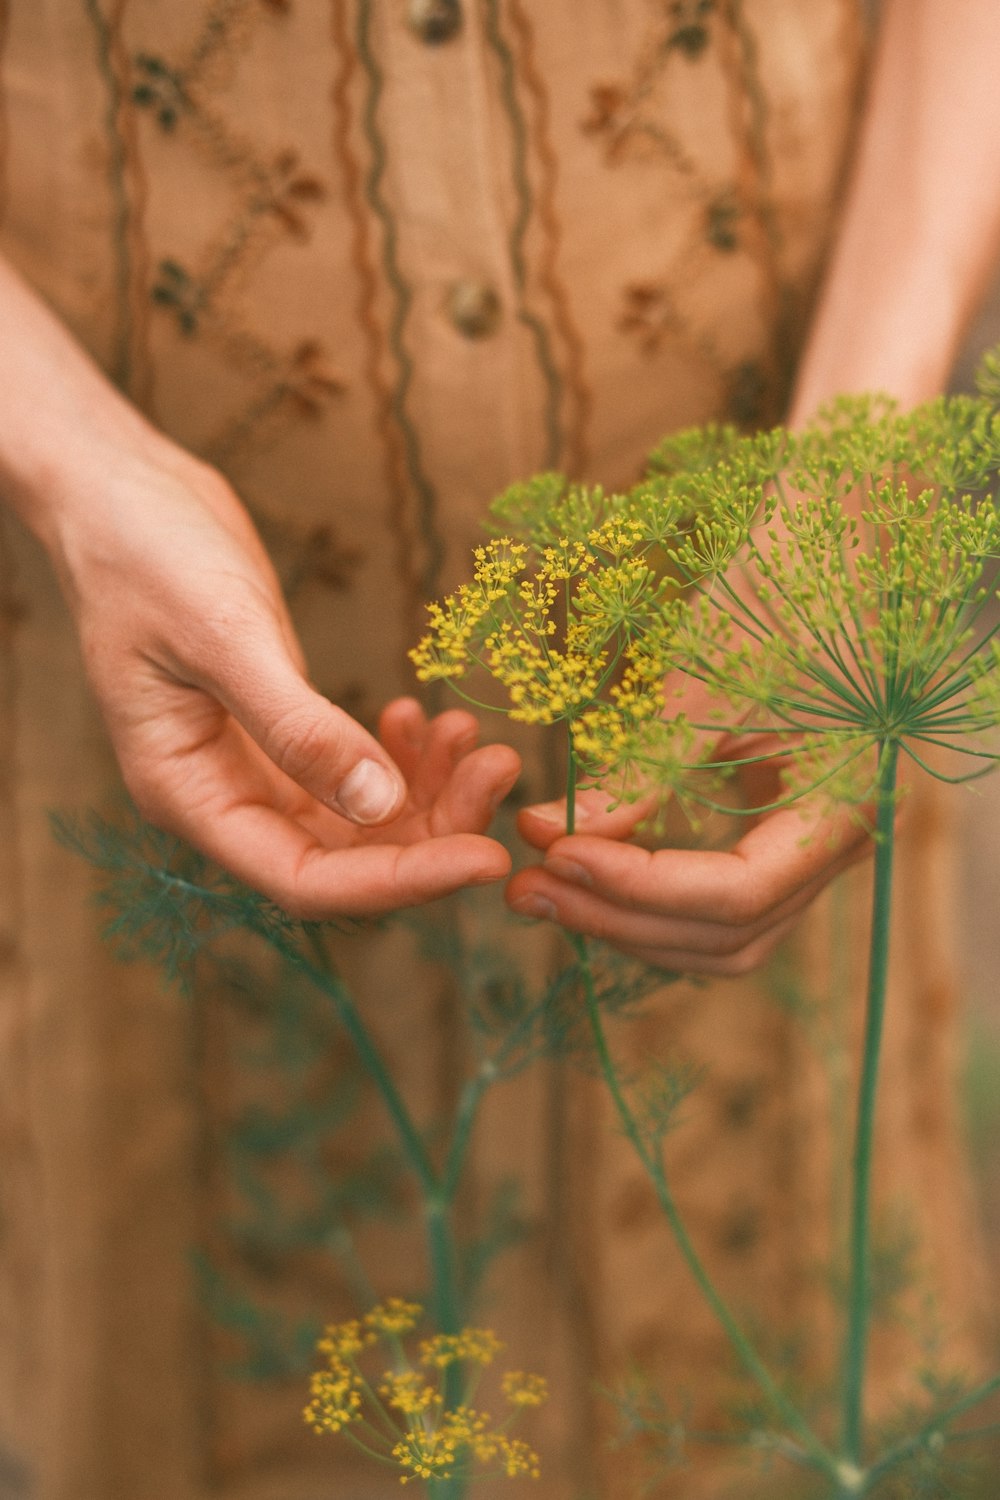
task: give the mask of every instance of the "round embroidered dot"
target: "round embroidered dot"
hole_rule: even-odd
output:
[[[502,306],[497,292],[487,284],[471,280],[459,280],[450,287],[447,299],[447,312],[455,328],[468,339],[480,339],[490,337],[499,326],[502,313]]]
[[[410,0],[408,18],[411,29],[421,40],[430,45],[436,45],[451,40],[461,30],[462,16],[460,0]]]

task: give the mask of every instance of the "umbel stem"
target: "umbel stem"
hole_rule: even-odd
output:
[[[420,1133],[355,1004],[332,969],[323,941],[317,930],[309,929],[308,940],[317,964],[305,966],[314,983],[329,996],[395,1126],[402,1151],[418,1183],[423,1208],[430,1275],[432,1309],[438,1333],[458,1334],[463,1321],[452,1214],[475,1107],[481,1095],[477,1092],[463,1110],[446,1174],[435,1170]],[[427,1480],[428,1495],[434,1500],[463,1500],[468,1484],[463,1475]],[[446,1373],[446,1400],[454,1406],[461,1383],[461,1370],[453,1365]]]
[[[578,960],[591,1030],[600,1068],[622,1126],[650,1178],[654,1191],[679,1249],[693,1277],[721,1325],[739,1361],[758,1386],[771,1407],[795,1436],[796,1443],[787,1445],[798,1462],[836,1478],[838,1465],[771,1373],[740,1326],[709,1275],[690,1238],[669,1185],[661,1153],[647,1142],[623,1089],[606,1038],[586,940],[578,936],[570,939]],[[571,744],[569,752],[567,811],[567,833],[574,832],[575,755]]]
[[[867,1346],[871,1307],[870,1256],[870,1188],[878,1073],[886,999],[894,845],[895,796],[898,756],[897,743],[886,741],[880,748],[877,797],[874,885],[864,1039],[858,1097],[854,1147],[850,1239],[850,1266],[847,1323],[843,1360],[842,1448],[848,1463],[861,1467],[864,1446],[863,1396]]]

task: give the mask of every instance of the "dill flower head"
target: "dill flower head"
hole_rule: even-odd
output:
[[[617,799],[645,796],[657,788],[714,806],[720,782],[740,767],[771,758],[782,763],[783,803],[821,788],[832,801],[862,804],[872,796],[884,755],[903,755],[943,779],[962,780],[990,768],[996,758],[982,736],[1000,721],[1000,629],[989,616],[1000,549],[1000,512],[989,487],[1000,464],[1000,356],[985,361],[979,396],[939,398],[908,414],[880,395],[833,401],[806,430],[747,435],[716,425],[673,436],[653,452],[648,476],[625,494],[571,484],[552,474],[512,487],[493,507],[508,534],[476,550],[473,582],[429,610],[429,630],[412,655],[420,678],[466,679],[476,672],[504,690],[503,712],[526,723],[565,724],[579,772]],[[697,715],[670,712],[680,677],[697,684]],[[948,748],[959,761],[954,776],[943,773],[938,758]],[[753,733],[753,754],[739,755],[740,739]]]
[[[399,1336],[411,1332],[422,1318],[424,1309],[420,1304],[408,1302],[398,1297],[391,1297],[369,1311],[365,1316],[364,1323],[378,1334]]]
[[[305,1420],[317,1432],[338,1432],[348,1424],[361,1420],[362,1384],[360,1378],[350,1365],[334,1356],[330,1361],[328,1368],[313,1372],[310,1383],[311,1399],[304,1413]]]
[[[501,686],[506,701],[479,703],[485,707],[500,707],[513,719],[528,723],[577,725],[601,704],[623,727],[658,712],[670,633],[665,628],[678,582],[665,566],[664,542],[674,537],[686,499],[670,496],[668,482],[650,479],[638,491],[611,495],[600,489],[569,485],[554,475],[508,490],[494,508],[504,524],[516,523],[517,530],[475,549],[473,578],[445,600],[428,606],[428,631],[411,655],[421,680],[465,678],[474,674]],[[476,700],[463,686],[461,695]]]
[[[543,1404],[548,1397],[548,1385],[544,1377],[519,1371],[510,1371],[505,1374],[501,1383],[501,1390],[506,1400],[513,1406],[537,1406]]]
[[[541,1405],[549,1392],[543,1377],[514,1370],[501,1376],[500,1388],[508,1413],[499,1423],[474,1403],[478,1383],[504,1346],[491,1329],[467,1327],[454,1334],[434,1334],[418,1341],[416,1357],[407,1351],[405,1337],[417,1329],[424,1313],[418,1304],[390,1297],[359,1319],[329,1326],[317,1347],[327,1364],[312,1375],[305,1421],[318,1433],[341,1434],[381,1463],[395,1466],[400,1483],[452,1478],[539,1477],[539,1456],[522,1438],[510,1436],[509,1428],[523,1410]],[[377,1346],[389,1351],[392,1366],[377,1373]],[[374,1366],[369,1374],[362,1365]]]
[[[882,755],[900,753],[942,780],[965,780],[990,768],[996,759],[982,735],[1000,721],[997,626],[989,614],[1000,550],[1000,512],[987,487],[1000,452],[1000,421],[985,398],[942,398],[907,415],[882,398],[840,399],[801,434],[788,434],[774,451],[769,500],[747,526],[738,570],[714,576],[673,632],[675,660],[704,684],[715,704],[701,732],[765,733],[786,763],[785,780],[789,798],[821,787],[834,802],[863,802],[873,794]],[[725,516],[731,501],[732,456],[707,475],[719,516]],[[948,776],[939,762],[946,749],[956,757]],[[655,764],[654,736],[648,736],[646,769]],[[687,558],[692,546],[688,538],[676,551]]]

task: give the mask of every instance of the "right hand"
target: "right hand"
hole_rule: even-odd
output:
[[[62,505],[53,556],[79,627],[87,671],[105,717],[126,784],[147,819],[180,836],[293,914],[317,920],[344,914],[374,914],[433,899],[467,884],[497,880],[509,871],[507,851],[481,834],[520,770],[515,751],[499,745],[476,749],[476,721],[457,710],[428,721],[414,700],[397,700],[384,711],[378,740],[311,688],[272,566],[243,507],[220,475],[167,444],[154,455],[116,452],[84,478],[71,506]]]

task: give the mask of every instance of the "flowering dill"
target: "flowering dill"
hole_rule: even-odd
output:
[[[500,1392],[508,1413],[500,1422],[472,1404],[482,1371],[491,1364],[504,1347],[492,1330],[466,1327],[454,1335],[436,1334],[419,1341],[416,1358],[407,1353],[403,1338],[417,1328],[424,1314],[420,1305],[391,1297],[359,1319],[329,1326],[316,1349],[326,1356],[327,1365],[313,1374],[304,1419],[318,1433],[340,1434],[373,1457],[396,1468],[400,1483],[498,1477],[539,1477],[539,1455],[525,1442],[508,1431],[521,1411],[541,1405],[548,1397],[548,1385],[541,1376],[510,1370],[501,1379]],[[374,1374],[376,1347],[389,1350],[392,1366]],[[462,1376],[459,1398],[450,1397],[450,1377],[457,1367]]]
[[[670,635],[671,662],[701,683],[714,706],[700,723],[668,723],[661,713],[620,749],[621,727],[599,724],[587,743],[593,757],[627,757],[648,777],[684,784],[685,750],[695,736],[756,734],[752,755],[782,757],[787,801],[821,788],[831,801],[861,803],[873,798],[885,752],[900,753],[940,780],[967,780],[991,768],[998,758],[983,736],[1000,721],[1000,641],[987,609],[995,595],[990,579],[1000,557],[1000,512],[985,488],[1000,449],[997,417],[985,402],[964,398],[941,399],[911,415],[900,413],[886,400],[840,399],[802,434],[786,434],[758,467],[753,488],[765,495],[751,517],[743,509],[747,486],[733,481],[740,444],[713,470],[702,471],[716,498],[673,552],[676,565],[699,584],[697,597],[678,604]],[[721,566],[717,538],[735,509],[739,514],[738,568]],[[939,761],[945,749],[958,759],[947,775]],[[730,754],[713,768],[730,773],[739,757]],[[753,463],[753,449],[740,460],[744,476]]]
[[[770,762],[780,770],[780,789],[758,815],[820,793],[832,803],[874,808],[875,855],[868,979],[851,1170],[850,1267],[841,1359],[839,1440],[830,1446],[782,1390],[712,1283],[679,1215],[660,1147],[678,1099],[669,1089],[644,1100],[623,1084],[608,1046],[586,938],[573,935],[597,1058],[624,1130],[642,1161],[686,1263],[782,1428],[773,1441],[793,1461],[823,1472],[836,1495],[867,1494],[932,1435],[945,1436],[940,1415],[928,1414],[914,1437],[869,1458],[864,1393],[871,1308],[870,1189],[879,1055],[886,1000],[898,768],[904,758],[942,781],[970,781],[1000,760],[987,735],[1000,724],[1000,628],[993,605],[1000,554],[1000,511],[991,490],[1000,461],[1000,353],[983,362],[979,397],[943,397],[907,414],[880,396],[837,399],[800,433],[779,429],[750,438],[718,425],[675,435],[653,454],[648,477],[623,495],[546,476],[512,487],[495,507],[509,534],[477,550],[474,581],[429,611],[429,631],[413,654],[419,677],[458,680],[477,670],[503,687],[510,718],[564,726],[568,747],[567,832],[574,830],[574,791],[582,776],[617,798],[668,794],[717,806],[722,782],[736,770]],[[1000,1388],[998,1376],[953,1404],[948,1421]]]

